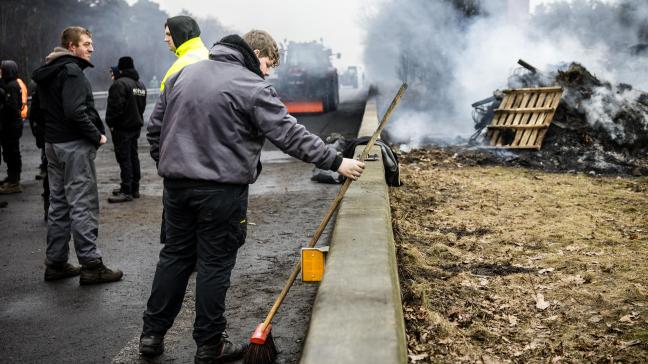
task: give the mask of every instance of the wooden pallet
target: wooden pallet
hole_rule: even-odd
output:
[[[546,133],[553,119],[556,110],[559,104],[563,91],[561,87],[545,87],[543,88],[527,88],[504,90],[505,95],[498,109],[495,110],[495,114],[486,134],[486,138],[490,147],[497,148],[522,149],[540,149]]]

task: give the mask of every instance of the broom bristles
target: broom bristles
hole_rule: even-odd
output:
[[[272,336],[271,331],[267,337],[264,344],[258,344],[250,343],[246,352],[244,356],[243,363],[246,364],[270,364],[274,363],[277,357],[278,352]]]

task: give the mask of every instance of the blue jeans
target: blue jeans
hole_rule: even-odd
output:
[[[189,277],[196,266],[197,270],[196,287],[196,315],[193,334],[194,339],[199,347],[219,335],[226,329],[226,320],[224,316],[226,292],[230,285],[231,272],[235,265],[238,248],[244,243],[246,237],[248,190],[248,185],[225,185],[182,187],[171,187],[165,182],[163,201],[165,212],[165,239],[153,281],[151,294],[143,318],[144,323],[143,334],[163,336],[172,325],[181,308]]]

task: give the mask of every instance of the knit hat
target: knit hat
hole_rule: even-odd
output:
[[[117,66],[119,70],[132,69],[134,69],[134,63],[132,58],[128,56],[124,56],[126,57],[121,57],[118,62],[118,66]]]

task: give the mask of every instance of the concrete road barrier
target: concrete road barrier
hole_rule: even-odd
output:
[[[301,364],[348,363],[394,364],[407,362],[407,349],[392,227],[388,190],[385,180],[380,148],[376,146],[371,151],[379,156],[378,161],[368,162],[363,176],[351,185],[338,211],[324,274],[313,308],[310,325],[301,359]],[[378,126],[378,120],[375,99],[371,97],[367,102],[359,136],[370,136]],[[358,146],[355,153],[360,154],[364,146]]]

